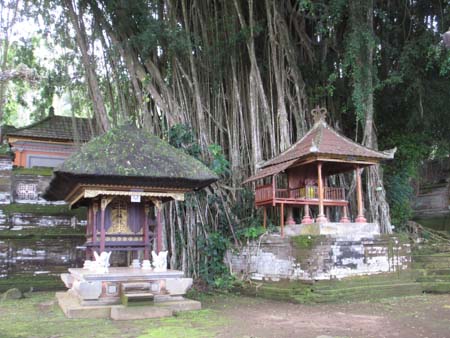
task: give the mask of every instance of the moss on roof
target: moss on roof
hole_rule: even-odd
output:
[[[83,145],[80,150],[72,155],[59,167],[55,171],[65,172],[75,174],[84,174],[110,176],[168,177],[194,179],[207,179],[216,178],[216,175],[198,160],[175,148],[156,136],[130,125],[126,125],[121,127],[115,128]]]
[[[198,189],[215,182],[219,178],[206,166],[201,162],[169,144],[158,137],[131,125],[125,125],[110,130],[104,134],[93,139],[81,147],[79,151],[73,154],[54,170],[54,177],[44,197],[51,199],[65,197],[70,191],[70,187],[77,183],[87,183],[125,185],[136,185],[172,188]]]

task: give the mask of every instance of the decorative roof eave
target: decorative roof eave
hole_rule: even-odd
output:
[[[92,199],[101,195],[112,196],[132,196],[153,197],[177,200],[178,201],[184,201],[184,195],[187,191],[186,190],[174,191],[163,191],[157,188],[153,189],[149,189],[149,187],[143,187],[140,189],[137,187],[129,187],[129,189],[125,189],[125,187],[115,186],[88,186],[78,185],[69,195],[66,200],[71,207],[83,199]]]
[[[122,191],[141,190],[145,192],[166,193],[170,194],[179,193],[185,193],[191,191],[201,189],[214,182],[204,181],[173,179],[156,180],[146,177],[130,177],[79,175],[75,175],[58,171],[54,171],[54,175],[50,183],[42,197],[48,200],[63,200],[70,201],[74,199],[73,195],[80,194],[81,189],[86,188],[90,188],[94,190],[103,189],[117,191]],[[120,184],[113,184],[113,182],[120,182]]]
[[[73,144],[73,139],[65,138],[58,138],[60,139],[53,138],[34,136],[33,137],[29,136],[16,136],[7,134],[6,136],[8,140],[8,143],[12,144],[30,142],[43,143],[43,142],[47,143],[56,144]]]
[[[309,154],[296,160],[295,167],[300,166],[311,163],[318,162],[335,162],[352,164],[359,165],[374,165],[380,163],[382,159],[374,157],[352,156],[340,155],[334,154],[318,153],[316,154]]]

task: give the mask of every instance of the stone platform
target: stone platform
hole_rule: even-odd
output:
[[[369,230],[365,232],[356,230],[346,235],[340,234],[326,235],[322,233],[318,235],[310,234],[289,234],[286,230],[284,238],[277,234],[266,234],[257,240],[250,242],[245,246],[236,250],[228,250],[226,257],[227,263],[231,266],[234,273],[249,276],[254,280],[277,281],[281,279],[314,281],[319,280],[340,279],[348,277],[368,275],[405,270],[411,265],[411,249],[408,241],[403,242],[395,236],[381,235],[372,235]],[[321,230],[319,225],[315,225],[315,230]],[[302,230],[300,226],[292,230]],[[344,223],[343,225],[351,225],[351,223]]]
[[[158,301],[151,305],[129,307],[121,305],[97,305],[87,306],[81,304],[79,297],[69,290],[68,292],[57,292],[56,295],[57,302],[67,318],[109,318],[115,320],[130,320],[154,318],[165,317],[171,316],[178,312],[194,310],[201,310],[201,303],[197,301],[186,299],[180,296],[171,298],[170,300]]]
[[[377,223],[356,223],[322,222],[321,223],[301,224],[289,225],[285,226],[284,232],[286,236],[311,235],[324,235],[336,238],[356,239],[365,238],[375,238],[373,237],[381,234]]]
[[[111,318],[116,320],[150,318],[169,316],[175,311],[186,311],[200,308],[201,304],[195,301],[187,300],[182,297],[192,285],[192,278],[184,278],[182,271],[175,270],[157,271],[153,269],[146,269],[126,267],[113,267],[104,272],[92,271],[88,269],[74,268],[69,269],[69,273],[62,274],[61,278],[69,290],[65,293],[57,293],[58,303],[68,318]]]

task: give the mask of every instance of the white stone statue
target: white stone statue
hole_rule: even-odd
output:
[[[111,254],[111,252],[102,252],[100,255],[95,251],[94,250],[95,264],[91,264],[90,268],[94,271],[100,273],[104,273],[108,272],[108,271],[109,265],[110,267],[109,261]]]
[[[168,251],[162,251],[157,254],[153,251],[152,252],[152,263],[155,272],[162,272],[167,271],[167,257]]]
[[[152,269],[151,265],[150,260],[143,260],[141,269],[146,270],[150,270]]]

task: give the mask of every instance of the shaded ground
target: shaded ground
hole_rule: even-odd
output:
[[[0,303],[0,338],[39,337],[65,338],[70,337],[143,337],[248,337],[316,337],[320,336],[343,337],[436,337],[443,338],[450,337],[450,295],[429,295],[340,304],[302,305],[229,295],[202,296],[204,310],[181,314],[172,318],[122,322],[116,322],[108,320],[67,320],[57,306],[46,306],[38,305],[53,300],[53,293],[33,293],[25,299],[16,301],[7,301]]]

